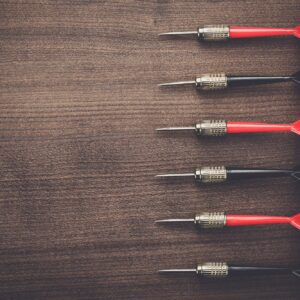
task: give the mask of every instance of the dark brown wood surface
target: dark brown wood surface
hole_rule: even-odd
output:
[[[299,100],[300,90],[293,83],[231,89],[201,94],[189,88],[159,90],[156,83],[181,79],[189,79],[200,73],[221,71],[238,74],[291,74],[299,69],[299,41],[294,38],[281,38],[235,41],[217,44],[200,44],[194,39],[158,40],[157,33],[174,30],[193,30],[200,24],[226,24],[265,26],[292,26],[299,23],[300,0],[248,1],[21,1],[7,0],[0,3],[0,299],[299,299],[300,281],[292,276],[265,276],[209,281],[190,276],[163,276],[156,274],[159,268],[192,267],[199,261],[225,261],[236,264],[283,265],[300,264],[300,235],[296,230],[285,225],[198,232],[193,226],[157,226],[153,220],[166,217],[190,217],[200,211],[226,211],[232,213],[292,215],[300,211],[299,185],[291,179],[253,180],[221,185],[199,186],[191,181],[158,181],[153,175],[173,171],[189,171],[200,165],[216,164],[267,167],[292,167],[299,162],[299,137],[291,134],[239,136],[201,140],[190,134],[157,134],[154,129],[161,126],[191,124],[203,118],[281,122],[290,122],[299,118],[300,104]]]

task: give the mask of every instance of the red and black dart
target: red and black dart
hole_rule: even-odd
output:
[[[252,38],[263,37],[286,36],[292,36],[300,39],[300,25],[293,28],[284,28],[262,27],[253,27],[235,26],[231,26],[222,24],[220,25],[206,25],[198,27],[198,29],[194,31],[178,32],[168,32],[160,34],[160,36],[186,36],[192,35],[197,36],[199,40],[212,41],[219,41],[231,39]]]
[[[228,75],[224,73],[220,73],[204,74],[195,78],[194,80],[178,81],[159,84],[159,86],[164,87],[180,86],[185,85],[190,85],[194,87],[199,90],[212,90],[223,89],[234,86],[249,85],[262,84],[266,84],[282,82],[293,82],[300,85],[300,72],[297,72],[289,76],[273,76],[249,75],[251,76],[243,75]]]
[[[175,127],[159,128],[155,130],[160,131],[194,131],[197,135],[202,136],[222,136],[226,134],[249,133],[264,133],[287,132],[292,132],[300,136],[300,120],[290,124],[273,124],[258,122],[240,122],[220,120],[204,120],[198,123],[193,126],[181,127]]]
[[[210,213],[204,212],[206,213],[197,214],[194,218],[182,219],[167,219],[157,220],[156,223],[186,222],[190,222],[202,228],[217,228],[243,226],[261,225],[280,224],[289,224],[299,230],[300,230],[300,213],[291,217],[277,216],[253,215],[236,215],[226,214],[223,212],[214,212]]]

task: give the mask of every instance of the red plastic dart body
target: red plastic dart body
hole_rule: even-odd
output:
[[[298,26],[294,28],[273,28],[253,27],[252,27],[230,26],[230,32],[229,34],[230,38],[252,38],[259,37],[280,36],[294,36],[298,38],[300,38],[300,26]]]
[[[289,132],[289,131],[293,132],[297,134],[300,134],[300,119],[292,124],[268,124],[264,123],[246,122],[232,122],[228,121],[227,124],[227,133],[248,133],[269,132]]]
[[[280,224],[285,223],[290,224],[296,228],[300,230],[300,214],[296,214],[298,215],[291,217],[270,216],[250,215],[226,215],[226,226],[242,226],[257,225],[276,224]]]

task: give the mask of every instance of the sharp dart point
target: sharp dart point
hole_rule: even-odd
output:
[[[159,36],[173,36],[188,35],[198,35],[198,32],[196,31],[188,31],[186,32],[170,32],[160,33]]]
[[[155,223],[165,223],[180,222],[194,222],[195,220],[190,218],[188,219],[166,219],[156,220]]]
[[[193,177],[196,175],[193,173],[183,173],[181,174],[160,174],[155,176],[155,177],[162,178],[180,177]]]
[[[182,131],[191,130],[195,130],[195,127],[189,126],[187,127],[169,127],[161,128],[157,128],[156,131]]]
[[[162,83],[157,86],[164,87],[174,86],[185,85],[194,85],[195,83],[195,81],[176,81],[178,82],[174,82]]]
[[[157,271],[160,273],[183,273],[181,272],[188,273],[186,272],[191,273],[195,273],[197,272],[196,269],[165,269]]]

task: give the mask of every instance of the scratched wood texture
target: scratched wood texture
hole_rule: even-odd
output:
[[[194,29],[200,24],[224,23],[241,25],[288,26],[299,24],[300,0],[247,1],[45,1],[26,1],[8,0],[0,2],[0,272],[0,299],[295,299],[299,299],[300,281],[292,276],[258,276],[216,281],[200,280],[193,276],[163,276],[156,274],[159,268],[192,267],[199,261],[225,261],[236,264],[283,265],[300,264],[300,235],[296,230],[284,225],[199,232],[192,226],[156,226],[154,219],[169,217],[190,217],[200,211],[224,211],[236,213],[291,215],[300,211],[299,186],[292,180],[254,180],[214,186],[199,186],[191,181],[158,181],[153,175],[171,171],[191,171],[198,165],[217,164],[266,167],[292,167],[299,162],[299,138],[291,134],[240,136],[201,140],[190,134],[156,134],[154,128],[169,125],[189,125],[202,118],[218,118],[280,122],[291,122],[300,117],[299,88],[292,84],[240,88],[201,94],[189,88],[159,90],[156,83],[180,79],[189,79],[200,73],[222,71],[239,74],[289,74],[299,69],[299,41],[294,38],[284,38],[238,41],[216,44],[200,44],[195,40],[159,40],[157,34],[164,31]]]

